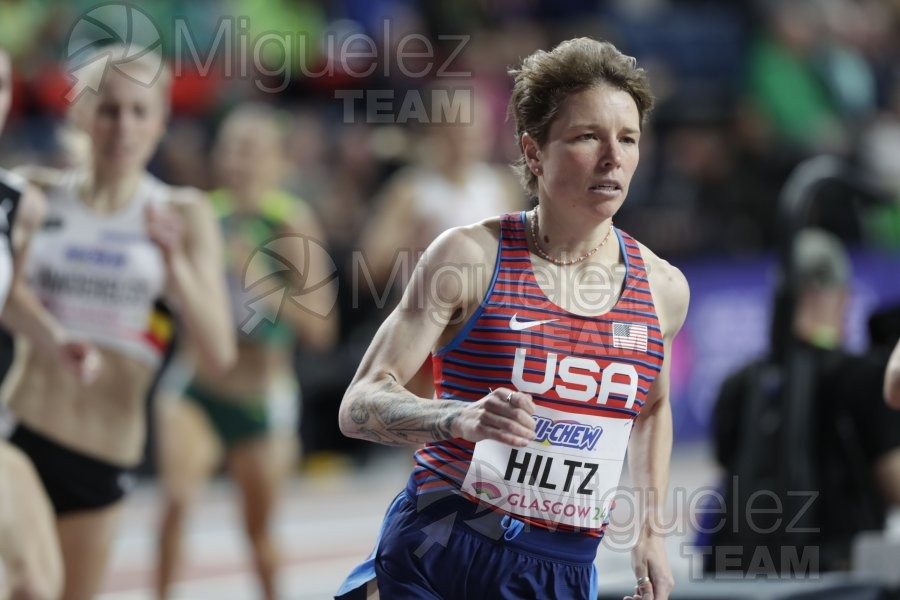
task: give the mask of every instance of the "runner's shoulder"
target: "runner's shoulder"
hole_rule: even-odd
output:
[[[461,266],[472,266],[477,265],[483,268],[486,265],[493,266],[496,261],[497,253],[500,237],[500,217],[492,217],[473,224],[450,228],[438,236],[425,253],[430,259],[442,264],[455,264]]]
[[[656,254],[642,243],[638,242],[645,262],[650,287],[656,304],[657,311],[664,334],[673,335],[680,329],[686,318],[690,297],[689,285],[685,276],[678,268]]]

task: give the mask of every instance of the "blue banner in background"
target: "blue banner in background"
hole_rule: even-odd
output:
[[[677,263],[689,281],[691,289],[691,303],[687,321],[675,341],[671,374],[671,395],[676,441],[684,441],[707,437],[714,403],[723,380],[745,363],[765,353],[768,347],[776,264],[773,256],[742,260],[701,260]],[[845,347],[854,352],[864,352],[868,346],[867,321],[872,311],[900,303],[900,255],[869,252],[853,253],[853,286],[846,318]]]

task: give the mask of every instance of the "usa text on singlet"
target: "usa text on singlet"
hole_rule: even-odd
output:
[[[492,508],[541,527],[583,531],[601,537],[618,483],[632,424],[644,405],[650,387],[664,362],[662,336],[641,252],[633,237],[616,229],[626,271],[621,294],[613,307],[601,316],[584,317],[564,310],[547,298],[535,277],[526,238],[525,212],[503,216],[497,265],[486,297],[460,333],[434,356],[435,389],[439,397],[475,401],[501,385],[530,394],[535,401],[536,438],[523,449],[488,440],[474,444],[458,438],[428,444],[416,453],[417,467],[413,474],[418,494],[453,489]]]

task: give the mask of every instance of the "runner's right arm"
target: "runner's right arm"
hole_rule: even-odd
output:
[[[483,226],[449,229],[431,245],[418,264],[399,305],[380,327],[342,401],[339,416],[340,428],[345,435],[388,445],[411,445],[459,437],[475,442],[485,439],[492,439],[517,446],[525,446],[534,435],[533,404],[529,395],[506,388],[498,388],[477,402],[470,402],[448,399],[429,399],[417,397],[403,387],[415,374],[439,340],[453,317],[466,307],[481,300],[466,273],[468,268],[485,264],[489,250],[485,247]],[[512,394],[511,402],[505,401]]]

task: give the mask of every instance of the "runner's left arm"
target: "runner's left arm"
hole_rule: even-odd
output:
[[[632,564],[636,578],[649,577],[650,581],[636,590],[638,599],[652,593],[653,600],[666,600],[674,584],[664,547],[663,533],[660,529],[668,488],[668,477],[673,436],[671,406],[669,400],[669,389],[672,342],[686,318],[689,294],[687,281],[678,269],[658,259],[657,269],[650,271],[651,283],[663,332],[665,357],[662,368],[650,389],[645,405],[636,421],[629,446],[628,457],[637,514],[638,540],[632,552]]]
[[[161,248],[167,269],[167,298],[171,300],[188,335],[202,365],[213,372],[226,372],[236,360],[236,336],[231,319],[226,285],[222,236],[210,203],[204,193],[192,188],[173,189],[171,206],[159,205],[149,207],[146,215],[148,235]]]

